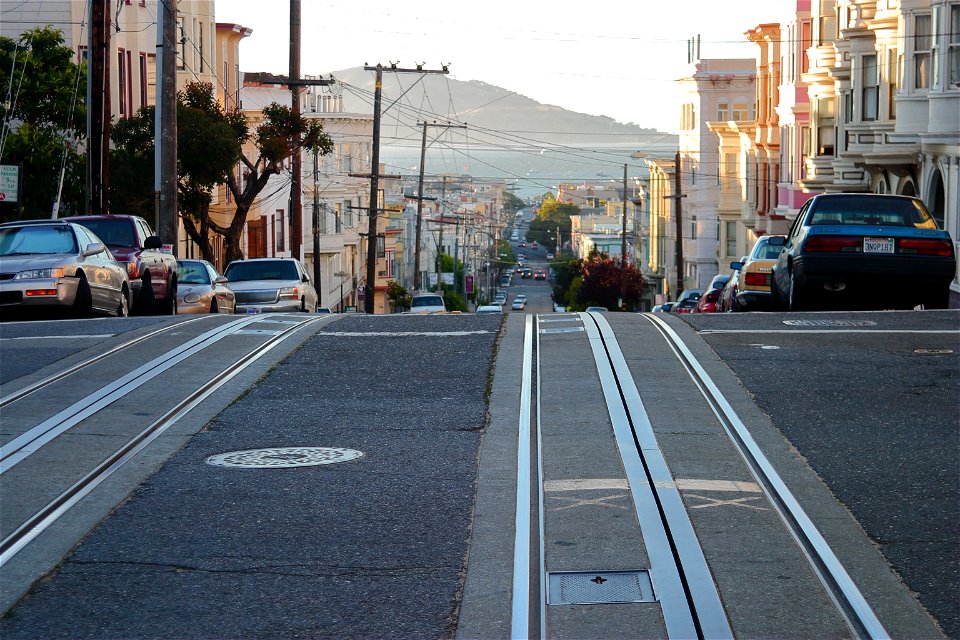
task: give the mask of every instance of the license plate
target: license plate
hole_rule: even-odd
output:
[[[863,239],[863,253],[893,254],[895,249],[895,242],[893,238],[868,238]]]

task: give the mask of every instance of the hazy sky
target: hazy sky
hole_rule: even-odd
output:
[[[318,74],[361,65],[394,62],[406,68],[423,61],[429,69],[449,62],[451,77],[461,80],[479,80],[515,91],[541,102],[667,131],[676,131],[679,116],[675,80],[686,73],[687,38],[701,34],[701,57],[754,57],[755,46],[747,42],[742,33],[760,23],[786,20],[797,0],[596,0],[584,2],[529,0],[489,0],[467,3],[433,0],[395,1],[302,0],[302,74]],[[216,21],[238,23],[254,30],[241,46],[242,71],[289,72],[289,0],[217,0]]]

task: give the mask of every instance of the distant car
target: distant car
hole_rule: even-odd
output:
[[[528,267],[524,267],[521,271],[521,278],[524,279],[529,279],[533,277],[533,271],[532,269]]]
[[[547,252],[546,255],[546,259],[548,260],[552,260],[555,258],[555,254],[551,252]]]
[[[686,298],[686,299],[678,301],[669,311],[673,313],[692,313],[694,308],[698,305],[699,297],[695,299],[691,297]]]
[[[698,300],[703,293],[703,289],[684,289],[681,294],[677,301],[677,302],[681,302],[688,299]]]
[[[858,194],[817,194],[802,206],[787,235],[783,240],[771,239],[771,243],[784,243],[773,270],[773,288],[780,301],[793,311],[819,307],[833,308],[853,302],[883,308],[902,306],[909,309],[920,303],[927,308],[947,308],[949,300],[949,285],[956,273],[956,259],[953,241],[948,232],[938,228],[937,223],[919,199],[900,195]]]
[[[526,248],[527,244],[526,242],[520,242],[519,246],[522,248]]]
[[[530,243],[530,247],[534,249],[538,249],[539,247],[539,245],[537,241],[534,241]]]
[[[538,269],[533,272],[533,279],[536,280],[546,280],[546,273],[543,269]]]
[[[67,217],[62,220],[83,225],[99,237],[119,263],[126,268],[132,297],[132,311],[138,314],[149,314],[153,313],[176,314],[177,262],[173,255],[162,250],[162,242],[143,217],[129,215],[113,214],[109,215],[91,215]]]
[[[525,299],[518,298],[513,301],[511,308],[514,310],[523,310],[527,304]]]
[[[237,313],[247,313],[295,311],[315,312],[318,305],[318,295],[303,265],[295,258],[253,258],[234,261],[227,266],[224,274],[235,294]]]
[[[415,314],[421,314],[440,313],[446,311],[443,297],[439,294],[433,293],[417,294],[412,296],[412,301],[410,309],[410,313]]]
[[[219,274],[209,262],[202,260],[178,260],[177,313],[220,313],[231,314],[235,313],[235,294],[227,285],[227,279]]]
[[[771,269],[776,262],[782,247],[774,238],[782,239],[784,236],[763,236],[758,239],[746,260],[731,263],[730,268],[740,271],[738,282],[738,288],[734,302],[734,311],[749,311],[775,308],[776,302],[772,289],[772,278]]]
[[[96,312],[127,317],[130,307],[130,288],[126,268],[119,264],[96,235],[85,227],[60,220],[13,222],[0,225],[0,314],[6,315],[27,310],[52,310],[66,311],[82,318]]]
[[[476,314],[502,314],[502,307],[499,305],[482,305],[476,308]]]
[[[586,312],[607,312],[608,308],[604,306],[590,306],[585,309]]]
[[[670,311],[676,302],[669,301],[671,302],[665,302],[660,305],[654,306],[651,311],[657,313],[666,313]]]
[[[722,290],[730,276],[726,274],[722,274],[714,277],[706,291],[699,299],[696,306],[693,310],[694,313],[711,313],[715,312]]]
[[[321,314],[331,314],[332,312],[330,308],[328,307],[317,307],[316,312],[316,313]]]

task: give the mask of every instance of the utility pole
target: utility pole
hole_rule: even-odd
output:
[[[676,205],[675,209],[676,213],[675,219],[676,225],[677,286],[677,290],[674,298],[678,299],[684,288],[683,240],[682,221],[682,198],[684,197],[681,192],[681,161],[680,150],[676,150],[674,166],[675,172],[675,192],[674,196]]]
[[[381,63],[374,66],[364,65],[364,71],[375,71],[375,82],[372,151],[370,181],[371,181],[368,223],[368,253],[365,290],[365,311],[369,314],[374,314],[374,300],[376,275],[377,243],[378,184],[380,141],[380,131],[382,92],[382,79],[384,67]],[[420,64],[414,69],[408,69],[398,68],[395,63],[386,70],[397,73],[448,74],[447,65],[442,65],[442,70],[424,70]]]
[[[427,128],[429,126],[449,128],[460,128],[467,129],[466,125],[443,124],[422,122],[417,125],[423,127],[420,164],[418,185],[417,206],[414,268],[415,274],[415,283],[414,290],[418,290],[420,285],[420,271],[421,255],[422,233],[422,203],[425,198],[423,194],[424,184],[424,180]]]
[[[88,81],[90,89],[90,98],[88,116],[88,139],[90,143],[88,153],[88,213],[95,215],[109,214],[109,146],[111,122],[110,48],[111,30],[111,12],[108,0],[92,0],[90,7],[90,20]]]
[[[628,263],[627,246],[627,203],[628,197],[627,193],[628,185],[628,166],[625,162],[623,172],[623,192],[622,233],[621,262],[621,288],[620,297],[622,310],[626,310],[627,276],[627,267]]]
[[[157,220],[157,231],[163,241],[172,244],[174,257],[179,251],[177,214],[178,210],[177,195],[178,176],[177,167],[176,83],[177,21],[176,0],[165,0],[157,3],[157,77],[159,82],[155,118],[155,209]]]
[[[318,180],[318,155],[319,151],[315,148],[313,162],[313,197],[312,228],[313,274],[314,286],[318,292],[322,292],[321,283],[320,245],[319,226],[319,203]]]
[[[298,123],[301,113],[300,101],[301,87],[298,83],[300,77],[301,19],[301,0],[290,0],[290,16],[289,75],[293,121]],[[294,258],[301,259],[302,233],[302,200],[301,183],[302,159],[298,140],[294,139],[291,143],[293,153],[290,207],[290,231],[291,237],[290,246],[291,254]],[[314,262],[319,258],[315,254]]]
[[[446,177],[444,175],[442,184],[441,195],[438,208],[440,225],[439,234],[438,250],[437,271],[437,291],[442,293],[442,286],[443,264],[442,260],[443,254],[443,224],[445,223],[443,213],[443,208],[445,203]]]

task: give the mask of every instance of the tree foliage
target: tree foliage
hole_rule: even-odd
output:
[[[646,282],[639,270],[633,265],[627,264],[625,275],[622,270],[620,260],[615,260],[604,254],[594,253],[579,267],[582,280],[574,296],[575,306],[581,310],[589,306],[604,306],[611,310],[620,308],[618,302],[622,295],[623,305],[627,310],[636,308]],[[625,286],[622,284],[625,277]]]
[[[569,239],[572,225],[570,216],[580,214],[580,208],[575,205],[552,200],[542,205],[535,219],[530,223],[526,238],[530,241],[535,241],[558,253],[560,249],[555,241],[558,227],[562,238]]]
[[[516,213],[515,212],[522,209],[526,206],[523,200],[510,191],[504,191],[503,196],[503,210]]]
[[[402,285],[394,280],[390,280],[387,284],[387,297],[391,304],[394,310],[402,310],[409,309],[412,303],[412,296],[408,290]]]
[[[22,211],[25,218],[49,217],[57,197],[62,166],[65,182],[61,195],[61,212],[80,213],[85,210],[85,158],[75,151],[85,135],[85,118],[84,95],[85,65],[75,63],[72,48],[65,46],[62,31],[48,27],[27,30],[16,40],[0,36],[0,87],[10,92],[0,109],[4,126],[4,138],[1,161],[5,164],[22,163]],[[5,203],[0,206],[0,216],[7,218],[15,214],[16,204]]]

